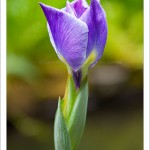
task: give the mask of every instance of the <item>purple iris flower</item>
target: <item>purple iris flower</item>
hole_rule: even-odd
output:
[[[91,2],[90,7],[85,0],[76,0],[72,2],[71,3],[67,1],[66,7],[60,10],[56,8],[51,7],[41,3],[40,4],[46,17],[48,24],[48,30],[50,38],[50,40],[58,56],[63,62],[69,66],[73,72],[73,74],[76,78],[80,78],[80,72],[81,68],[91,54],[94,53],[95,57],[93,61],[91,62],[90,66],[92,66],[97,63],[97,62],[101,57],[103,53],[107,38],[107,24],[106,19],[105,12],[100,4],[98,0],[91,0]]]

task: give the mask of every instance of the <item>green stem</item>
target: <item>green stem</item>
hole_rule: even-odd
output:
[[[54,129],[54,133],[55,149],[58,150],[76,150],[76,149],[80,142],[83,132],[85,124],[87,111],[88,97],[88,82],[87,77],[85,77],[81,84],[80,88],[77,90],[76,90],[73,79],[71,75],[69,75],[68,78],[65,95],[64,97],[59,104],[58,107],[55,119]],[[60,148],[61,146],[62,144],[62,148]],[[58,138],[59,140],[59,141],[57,140]],[[67,148],[65,147],[66,145],[67,147]],[[67,142],[67,146],[66,144]]]

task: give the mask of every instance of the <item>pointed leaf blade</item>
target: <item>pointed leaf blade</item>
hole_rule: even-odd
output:
[[[73,107],[71,115],[68,121],[67,120],[67,124],[69,132],[71,143],[71,149],[74,150],[75,150],[79,143],[81,139],[82,134],[84,129],[86,118],[87,111],[88,97],[88,83],[86,78],[80,89]]]
[[[54,138],[55,146],[55,150],[71,150],[70,145],[70,139],[67,128],[63,115],[61,107],[61,101],[59,97],[59,99],[58,106],[55,118],[54,129]]]

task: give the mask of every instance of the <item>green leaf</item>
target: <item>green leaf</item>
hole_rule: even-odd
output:
[[[55,150],[71,150],[70,141],[70,139],[67,128],[63,115],[61,105],[61,101],[59,97],[59,99],[58,106],[55,118],[54,129],[54,138],[55,146]]]
[[[69,132],[71,143],[71,150],[75,150],[77,147],[81,139],[81,135],[82,136],[85,124],[87,111],[88,97],[88,84],[87,77],[83,82],[83,83],[80,88],[78,92],[78,94],[72,110],[70,117],[67,122],[67,124]]]

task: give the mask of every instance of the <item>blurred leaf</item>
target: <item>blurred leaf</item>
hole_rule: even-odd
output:
[[[21,56],[13,55],[15,54],[11,54],[7,56],[8,60],[7,58],[7,75],[10,76],[16,76],[22,79],[30,82],[34,80],[39,74],[38,69],[26,58]]]
[[[25,116],[25,114],[22,116],[21,116],[15,120],[14,119],[14,123],[13,123],[16,128],[24,135],[28,137],[31,137],[36,140],[40,142],[49,142],[49,138],[51,137],[52,139],[53,132],[52,134],[50,129],[48,125],[47,127],[47,124],[39,120],[32,118],[28,116]],[[51,133],[51,136],[50,135]]]

